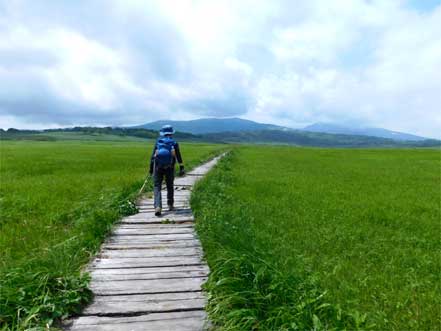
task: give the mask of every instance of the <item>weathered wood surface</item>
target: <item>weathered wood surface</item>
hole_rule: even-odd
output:
[[[157,267],[129,269],[95,269],[91,271],[92,277],[97,276],[125,275],[148,274],[162,273],[166,274],[178,272],[199,271],[203,272],[208,273],[209,270],[207,266],[203,264],[195,266],[181,266],[161,267]]]
[[[180,278],[184,278],[207,277],[207,271],[202,269],[198,270],[190,270],[184,271],[180,270],[184,267],[179,267],[176,271],[151,273],[153,272],[145,273],[134,273],[128,274],[112,273],[108,274],[102,273],[93,273],[94,281],[108,281],[137,280],[146,279],[144,280],[155,279],[163,279]],[[201,266],[191,266],[194,268],[197,268]],[[103,270],[110,270],[108,269],[100,269]],[[175,266],[170,268],[176,268]],[[152,267],[148,269],[153,269]]]
[[[159,279],[137,280],[126,280],[114,281],[96,282],[92,281],[90,285],[91,288],[96,295],[107,295],[130,294],[164,293],[169,292],[186,292],[201,291],[201,286],[207,278],[196,277],[194,278],[182,278],[172,279],[174,278],[166,279],[163,278]]]
[[[116,317],[98,316],[82,316],[75,320],[72,326],[71,330],[94,331],[146,331],[150,330],[159,331],[200,331],[205,329],[206,321],[206,313],[202,310],[194,310],[189,311],[167,312],[144,314],[137,316],[126,315],[128,316],[114,314]]]
[[[191,310],[202,310],[206,303],[206,299],[202,292],[185,292],[181,293],[169,293],[147,294],[127,295],[105,296],[97,297],[95,301],[96,305],[89,306],[83,313],[83,315],[122,314],[133,314],[142,312],[146,313]]]
[[[189,247],[199,247],[199,243],[197,239],[192,240],[191,239],[187,240],[154,240],[147,243],[107,243],[102,246],[103,249],[114,250],[144,249],[148,250],[160,248],[160,249],[170,247],[170,248]]]
[[[173,247],[169,248],[163,247],[159,249],[138,249],[116,250],[110,250],[108,249],[102,250],[100,254],[99,253],[100,258],[105,258],[109,259],[114,258],[140,258],[151,257],[174,256],[192,256],[196,255],[201,254],[201,250],[197,247],[189,247],[185,248],[183,247],[175,248]]]
[[[138,203],[139,213],[123,218],[115,228],[110,236],[103,244],[100,252],[87,268],[92,278],[90,287],[94,294],[94,300],[80,315],[66,323],[65,329],[75,331],[127,331],[206,330],[207,324],[205,310],[206,299],[201,287],[206,280],[209,270],[202,257],[202,249],[194,229],[194,218],[189,204],[192,186],[216,164],[219,157],[191,171],[187,176],[175,179],[175,210],[169,211],[165,208],[161,217],[154,217],[153,199],[145,197],[140,199]],[[164,189],[162,195],[163,206],[166,207],[167,195]]]

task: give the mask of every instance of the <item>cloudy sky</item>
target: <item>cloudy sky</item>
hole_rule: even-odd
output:
[[[80,125],[122,125],[139,124],[160,119],[193,119],[203,117],[238,117],[299,128],[315,122],[324,122],[383,127],[441,139],[441,0],[208,0],[132,0],[61,1],[55,0],[0,0],[0,127],[41,128]]]

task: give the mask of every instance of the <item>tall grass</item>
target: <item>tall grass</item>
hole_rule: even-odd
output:
[[[91,294],[87,287],[89,277],[80,270],[96,251],[116,220],[122,216],[136,211],[133,202],[146,174],[152,145],[138,142],[12,142],[1,142],[0,233],[0,330],[21,330],[53,325],[57,321],[77,311],[90,300]],[[212,155],[221,147],[213,145],[182,144],[182,153],[188,169]]]
[[[212,272],[206,285],[210,295],[208,310],[213,322],[223,330],[346,330],[363,329],[388,330],[440,330],[441,293],[440,156],[439,150],[352,150],[308,149],[284,147],[246,147],[238,149],[220,163],[218,168],[196,187],[192,200],[197,220],[197,228]]]

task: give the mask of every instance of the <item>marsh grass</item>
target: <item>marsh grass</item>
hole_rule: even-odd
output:
[[[213,322],[223,330],[344,330],[366,329],[385,330],[437,330],[441,328],[440,194],[440,150],[360,150],[316,149],[281,147],[240,147],[219,163],[218,168],[198,184],[192,198],[199,234],[212,272],[206,285],[209,295],[208,311]]]
[[[80,310],[92,298],[88,287],[88,275],[80,271],[95,253],[115,221],[122,216],[136,212],[134,201],[147,173],[147,161],[150,156],[152,145],[138,142],[97,142],[61,141],[57,142],[1,141],[0,232],[0,330],[22,330],[36,328],[52,327],[63,318]],[[190,144],[183,143],[181,147],[186,166],[190,168],[215,154],[221,147],[216,145]]]

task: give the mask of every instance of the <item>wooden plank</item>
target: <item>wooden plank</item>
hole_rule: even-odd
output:
[[[127,249],[134,249],[134,247],[143,247],[139,249],[152,249],[156,247],[167,247],[175,245],[178,247],[180,245],[185,245],[189,246],[194,245],[199,245],[194,242],[198,239],[194,238],[187,238],[189,239],[171,240],[164,240],[160,241],[156,240],[146,241],[117,241],[109,242],[104,244],[103,249],[106,247],[111,247],[110,249],[119,249],[113,247],[120,246],[127,247]]]
[[[200,264],[202,265],[182,266],[156,267],[144,268],[119,269],[95,269],[91,270],[91,274],[93,277],[97,275],[99,276],[124,275],[147,274],[170,273],[179,272],[196,271],[209,272],[208,266]]]
[[[110,237],[107,241],[109,243],[117,243],[130,242],[135,243],[133,242],[139,243],[155,241],[160,240],[169,240],[192,239],[197,239],[194,233],[183,233],[181,234],[160,234],[145,236],[131,236],[127,235],[123,236],[114,236]]]
[[[151,214],[147,214],[141,213],[140,214],[136,214],[131,216],[124,217],[121,221],[121,222],[135,220],[142,220],[147,221],[151,220],[153,221],[164,220],[164,221],[168,219],[170,220],[174,220],[185,219],[194,220],[194,216],[190,214],[186,215],[181,215],[177,214],[173,215],[174,214],[165,215],[159,218]]]
[[[141,229],[121,229],[119,228],[113,231],[113,235],[118,236],[130,235],[131,236],[148,236],[160,234],[185,234],[189,233],[193,235],[194,231],[192,228],[188,228],[170,227],[171,228]]]
[[[92,273],[94,281],[110,281],[133,280],[141,280],[160,279],[164,279],[164,280],[172,278],[186,278],[207,277],[208,273],[207,271],[200,271],[194,270],[196,271],[187,271],[165,272],[152,273],[122,274],[111,274],[107,275]]]
[[[162,249],[171,248],[176,246],[176,248],[196,246],[200,246],[200,242],[195,238],[188,238],[190,239],[166,240],[159,240],[143,241],[138,241],[134,242],[128,241],[117,241],[107,242],[103,244],[102,249],[117,250],[130,250],[137,249],[136,247],[141,250],[147,250]],[[119,245],[123,248],[118,248]]]
[[[102,250],[114,251],[118,250],[120,251],[141,250],[150,251],[168,249],[198,248],[201,245],[191,240],[185,240],[185,242],[164,242],[154,243],[156,242],[148,243],[119,243],[107,244],[103,245]]]
[[[186,190],[191,191],[193,186],[193,184],[188,184],[182,183],[176,184],[176,183],[174,184],[175,190]]]
[[[174,224],[164,223],[161,223],[157,224],[141,224],[137,225],[125,224],[121,224],[116,228],[138,228],[151,229],[172,228],[191,228],[195,227],[191,224]],[[166,220],[166,218],[161,218],[162,222]]]
[[[201,310],[205,307],[206,299],[202,292],[179,292],[175,293],[170,293],[133,295],[101,296],[95,296],[91,305],[84,310],[83,315],[100,315],[102,316],[114,314],[133,314],[163,312],[183,311],[194,310]]]
[[[200,256],[201,252],[201,249],[193,248],[162,248],[160,249],[156,249],[142,250],[138,249],[122,250],[102,250],[99,255],[99,258],[137,258],[150,257],[173,256],[190,256],[195,255]]]
[[[194,177],[185,177],[178,180],[175,180],[174,185],[177,186],[193,186],[196,182],[198,178]]]
[[[186,190],[174,190],[174,194],[173,194],[175,199],[178,198],[189,198],[191,194],[191,192]],[[152,198],[142,198],[137,201],[138,203],[153,202],[154,200],[153,196]],[[161,190],[161,195],[163,198],[167,198],[167,192],[168,191],[164,190],[162,192]]]
[[[137,316],[121,317],[107,317],[85,316],[76,319],[70,329],[72,331],[150,331],[201,331],[205,329],[206,312],[196,310],[194,311],[166,313],[155,313]]]
[[[180,200],[189,199],[191,195],[191,192],[189,191],[174,191],[174,195],[173,193],[174,199],[175,201]],[[154,201],[153,197],[149,199],[141,199],[137,201],[137,204],[152,204]],[[166,202],[167,199],[167,193],[165,192],[161,192],[161,196],[163,200],[164,198]]]
[[[183,219],[181,220],[170,220],[156,221],[146,222],[140,221],[136,221],[121,223],[123,224],[136,226],[139,225],[161,224],[178,225],[188,225],[194,227],[194,225],[195,221],[190,219]]]
[[[123,258],[101,259],[95,259],[92,264],[92,268],[96,269],[113,268],[134,268],[149,267],[172,266],[176,266],[201,265],[201,257],[193,256],[187,257],[179,256],[174,257],[161,257],[139,258]]]
[[[172,211],[168,211],[166,207],[164,210],[163,208],[161,217],[165,217],[167,216],[171,217],[175,215],[179,215],[184,214],[192,215],[192,212],[190,206],[179,206],[181,207],[177,207]],[[141,216],[141,217],[145,216],[150,217],[154,217],[154,209],[148,210],[150,209],[145,209],[141,211],[137,214],[131,216]]]
[[[192,176],[197,176],[202,177],[211,169],[203,167],[200,167],[193,170],[188,173],[187,174],[187,175]]]
[[[213,166],[217,163],[218,160],[216,159],[217,160],[210,161],[198,167],[197,167],[189,172],[188,175],[204,175],[211,170]]]
[[[140,219],[144,218],[149,219],[157,219],[159,218],[155,215],[155,211],[153,210],[139,210],[139,213],[127,217],[131,217],[133,219]]]
[[[193,225],[195,220],[194,219],[194,218],[187,217],[183,216],[185,217],[171,218],[161,218],[139,219],[131,219],[123,221],[120,222],[121,225],[125,224],[130,225],[138,225],[159,224],[182,224]]]
[[[189,209],[190,207],[190,205],[189,204],[183,205],[185,204],[181,204],[179,205],[175,205],[173,210],[171,212],[166,205],[163,205],[163,206],[161,210],[162,214],[167,213],[172,215],[175,210],[184,209]],[[151,207],[143,207],[138,209],[140,213],[151,213],[152,215],[152,217],[155,213],[155,208]]]
[[[136,301],[116,302],[102,301],[97,304],[93,304],[86,309],[83,313],[83,315],[99,315],[103,316],[115,314],[128,314],[151,313],[181,311],[186,311],[198,309],[203,310],[206,304],[206,299],[202,298],[200,299],[174,300],[166,301],[140,302]]]
[[[191,195],[191,191],[176,191],[173,195],[173,200],[176,202],[181,201],[181,202],[190,200]],[[137,206],[142,206],[153,205],[154,199],[142,199],[137,202]],[[163,193],[162,193],[161,197],[163,202],[167,202],[167,194]],[[181,194],[177,193],[178,192],[186,192]]]
[[[184,198],[179,198],[174,200],[174,206],[176,206],[180,204],[188,204],[190,200],[190,197],[186,197]],[[152,200],[151,202],[139,204],[137,204],[138,209],[141,208],[146,208],[150,207],[152,208],[154,207],[154,203]],[[166,208],[168,206],[167,203],[167,199],[162,198],[162,204],[163,208]]]
[[[175,201],[173,205],[177,208],[183,206],[187,206],[189,205],[189,201],[187,198],[186,201]],[[148,204],[138,205],[138,210],[153,208],[155,208],[153,204],[152,202],[152,204]],[[162,208],[164,209],[168,209],[168,205],[166,201],[163,200],[162,203]]]
[[[177,215],[183,215],[185,214],[192,215],[192,211],[191,208],[178,208],[171,213],[165,212],[162,218],[167,217],[171,214],[170,216]]]
[[[192,186],[194,185],[176,185],[175,183],[174,188],[175,192],[179,191],[182,192],[191,192]]]
[[[146,302],[155,301],[159,302],[164,301],[177,300],[204,299],[206,294],[201,291],[193,291],[191,292],[171,292],[163,293],[141,294],[126,295],[104,296],[96,296],[93,301],[93,303],[99,303],[107,301],[112,302],[128,302],[126,301],[135,302]]]
[[[167,212],[169,214],[174,214],[172,213],[176,210],[183,209],[190,209],[190,205],[188,204],[181,204],[179,205],[175,205],[173,210],[170,211],[166,205],[162,207],[161,212],[163,213]],[[152,205],[152,207],[143,207],[138,209],[140,213],[149,213],[153,214],[155,213],[155,209]]]
[[[174,205],[182,204],[190,202],[189,201],[190,197],[184,197],[180,198],[175,198],[174,201]],[[139,208],[152,207],[154,207],[154,203],[153,201],[145,203],[139,204],[137,204],[138,209]],[[166,207],[167,205],[167,200],[166,198],[162,198],[162,203],[163,207]]]
[[[139,223],[137,224],[120,224],[117,229],[141,229],[145,230],[152,229],[172,228],[179,229],[193,229],[195,225],[191,224],[172,224],[166,223],[146,224]]]
[[[95,295],[108,295],[131,294],[163,293],[168,292],[178,292],[197,291],[201,291],[201,285],[206,281],[206,277],[199,277],[195,278],[186,278],[168,279],[165,281],[162,279],[136,280],[129,280],[109,281],[103,282],[91,281],[90,286]]]
[[[184,201],[175,201],[173,205],[174,205],[175,208],[179,208],[188,207],[190,204],[188,200]],[[144,204],[142,205],[138,205],[137,207],[139,211],[147,210],[155,208],[153,204]],[[166,208],[168,211],[168,205],[164,200],[162,203],[162,207],[165,211]]]
[[[200,244],[198,240],[179,240],[175,241],[154,241],[147,243],[135,243],[113,244],[107,243],[102,245],[102,249],[115,250],[129,250],[133,249],[146,250],[161,248],[175,248],[196,247],[200,247]]]
[[[170,223],[179,224],[189,224],[194,223],[194,218],[185,217],[177,218],[160,218],[154,217],[156,218],[144,219],[138,219],[134,218],[134,219],[123,220],[118,223],[123,224],[166,224]]]

